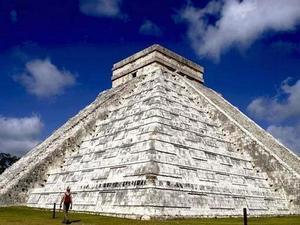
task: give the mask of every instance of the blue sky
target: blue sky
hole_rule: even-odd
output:
[[[112,64],[154,43],[160,44],[188,58],[205,67],[205,84],[222,94],[229,101],[288,146],[298,154],[300,153],[300,7],[299,0],[247,0],[197,1],[157,0],[149,1],[127,0],[27,0],[0,0],[0,152],[22,155],[48,136],[82,108],[94,100],[98,93],[111,87],[110,81]]]

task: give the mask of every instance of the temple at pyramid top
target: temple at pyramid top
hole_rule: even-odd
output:
[[[143,50],[138,52],[133,55],[122,60],[114,64],[112,70],[112,86],[115,87],[121,84],[125,83],[135,77],[143,74],[149,68],[145,66],[155,63],[167,67],[171,71],[175,71],[179,74],[191,80],[203,83],[204,81],[203,77],[204,69],[203,67],[173,52],[157,44],[155,44]]]

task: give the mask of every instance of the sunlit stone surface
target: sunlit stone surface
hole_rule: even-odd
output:
[[[113,70],[113,88],[99,94],[96,100],[84,109],[0,176],[0,204],[23,204],[34,207],[51,208],[55,202],[59,203],[60,197],[66,186],[71,186],[74,198],[74,210],[95,212],[139,219],[180,217],[221,216],[241,215],[244,207],[248,208],[249,215],[300,214],[300,161],[298,157],[253,122],[218,94],[203,84],[203,68],[158,45],[154,45],[114,65]]]

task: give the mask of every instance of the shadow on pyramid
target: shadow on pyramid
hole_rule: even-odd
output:
[[[54,203],[59,204],[62,194],[67,186],[71,187],[74,202],[73,209],[77,211],[97,212],[101,214],[140,219],[186,217],[239,216],[243,214],[243,208],[247,208],[250,216],[296,214],[300,213],[300,158],[280,143],[217,93],[204,85],[202,67],[158,45],[154,45],[113,65],[112,88],[99,94],[95,101],[82,110],[43,142],[29,152],[0,176],[0,205],[26,205],[31,207],[52,208]]]

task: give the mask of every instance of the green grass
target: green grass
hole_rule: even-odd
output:
[[[71,224],[76,225],[143,225],[169,225],[173,224],[184,225],[243,225],[243,221],[242,218],[229,218],[207,219],[185,219],[163,220],[155,220],[145,221],[125,219],[87,214],[70,212],[70,221],[81,220]],[[5,207],[0,209],[0,225],[55,225],[60,224],[63,218],[63,214],[61,212],[57,213],[56,219],[52,219],[52,212],[49,210],[45,210],[35,209],[24,207]],[[300,216],[288,216],[286,217],[276,217],[254,218],[249,218],[248,225],[300,225]]]

